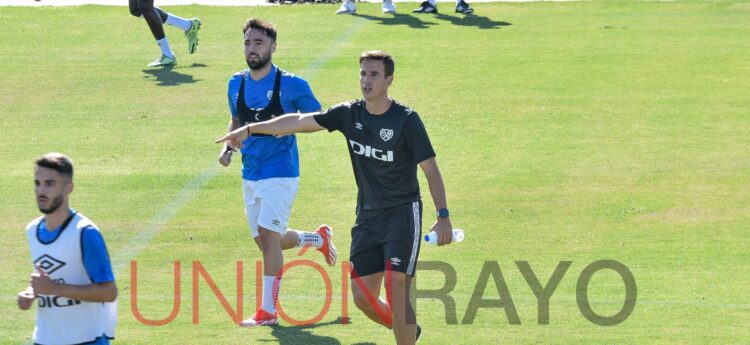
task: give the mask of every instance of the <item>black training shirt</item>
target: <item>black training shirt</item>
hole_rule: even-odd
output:
[[[356,182],[358,187],[357,214],[362,210],[374,210],[388,208],[419,200],[420,194],[417,176],[417,163],[436,156],[423,124],[415,111],[395,101],[386,112],[380,115],[372,115],[366,109],[364,100],[354,100],[333,106],[320,114],[313,116],[317,123],[331,132],[337,130],[343,133],[346,138]]]

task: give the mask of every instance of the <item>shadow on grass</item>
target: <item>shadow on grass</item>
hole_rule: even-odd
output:
[[[407,14],[396,13],[392,15],[378,16],[374,16],[363,14],[357,13],[353,15],[359,17],[372,21],[376,21],[383,25],[405,25],[411,28],[418,29],[423,29],[427,28],[432,25],[435,25],[435,23],[422,21],[420,18]]]
[[[453,16],[439,13],[434,16],[439,19],[451,22],[451,24],[459,26],[474,26],[480,29],[498,29],[504,26],[509,26],[513,24],[507,22],[501,21],[495,21],[487,17],[483,16],[474,15],[474,14],[467,15]]]
[[[309,325],[289,326],[283,326],[277,325],[269,326],[273,329],[271,335],[277,339],[275,340],[259,340],[262,342],[274,342],[278,341],[279,345],[297,345],[301,344],[310,345],[342,345],[337,339],[331,337],[315,335],[311,332],[307,330],[330,325],[342,324],[342,318],[338,318],[335,320],[323,323],[318,323]]]
[[[353,15],[359,17],[372,21],[377,22],[382,25],[405,25],[415,29],[425,29],[437,24],[433,22],[424,21],[418,17],[435,18],[449,22],[454,25],[461,26],[472,26],[481,29],[498,29],[504,26],[509,26],[513,24],[502,21],[495,21],[485,16],[480,16],[472,14],[468,15],[448,15],[439,13],[434,15],[428,14],[418,14],[418,16],[407,14],[396,13],[395,15],[375,16],[357,13]]]
[[[198,63],[193,63],[192,65],[183,67],[184,66],[169,66],[158,68],[145,69],[142,71],[146,74],[143,78],[147,80],[152,80],[156,82],[158,86],[174,86],[184,84],[190,84],[201,80],[195,78],[191,75],[178,72],[176,69],[187,68],[200,68],[207,67],[207,65]]]

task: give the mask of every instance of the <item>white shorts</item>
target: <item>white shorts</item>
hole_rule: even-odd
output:
[[[245,214],[253,237],[259,237],[258,226],[282,234],[286,231],[288,224],[294,199],[298,190],[299,182],[299,177],[292,177],[290,178],[272,178],[255,181],[243,180],[243,192],[245,204]]]

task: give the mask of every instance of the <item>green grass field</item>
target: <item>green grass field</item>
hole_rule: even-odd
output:
[[[466,230],[466,242],[442,248],[423,246],[420,260],[449,262],[459,274],[452,293],[461,323],[485,260],[499,263],[522,324],[512,326],[501,308],[481,308],[471,325],[447,325],[440,301],[418,300],[418,317],[425,330],[423,344],[750,344],[750,58],[750,4],[741,2],[574,2],[570,3],[476,3],[477,16],[462,18],[444,3],[438,16],[407,13],[415,4],[399,4],[399,16],[382,16],[378,4],[359,4],[359,16],[334,16],[335,5],[267,7],[171,7],[166,10],[203,19],[198,53],[188,56],[184,37],[175,28],[166,29],[180,64],[170,71],[144,68],[159,52],[143,20],[130,17],[126,7],[24,8],[0,7],[0,172],[1,264],[0,344],[26,344],[34,326],[34,313],[18,311],[14,295],[26,286],[31,266],[23,228],[38,213],[33,196],[33,160],[46,151],[67,152],[76,164],[76,187],[71,204],[101,226],[117,271],[120,309],[117,344],[392,344],[392,333],[366,319],[348,299],[351,324],[341,325],[341,267],[328,268],[319,254],[286,252],[286,259],[307,258],[324,266],[333,283],[331,309],[317,325],[248,329],[236,327],[204,281],[200,281],[200,324],[193,324],[192,262],[199,261],[235,308],[236,261],[244,262],[244,316],[254,312],[255,262],[261,256],[248,234],[242,207],[238,160],[227,170],[215,163],[219,147],[211,142],[227,128],[226,83],[231,74],[244,68],[241,26],[250,15],[270,20],[280,29],[275,63],[308,79],[324,107],[359,96],[357,55],[365,49],[385,49],[396,56],[396,76],[390,95],[418,110],[431,136],[446,183],[453,224]],[[290,226],[307,230],[325,222],[336,228],[340,259],[347,259],[356,190],[342,135],[318,133],[298,137],[303,174]],[[638,297],[633,314],[617,326],[597,326],[583,317],[576,304],[576,281],[586,265],[606,258],[624,263],[636,277]],[[286,312],[298,319],[310,319],[322,308],[325,284],[313,269],[297,267],[285,277],[280,298]],[[544,285],[560,261],[573,262],[551,298],[549,325],[538,325],[536,298],[514,262],[527,260]],[[623,306],[624,284],[614,271],[601,271],[592,278],[588,296],[596,313],[611,316]],[[138,262],[138,309],[147,319],[164,319],[172,309],[172,264],[182,263],[180,312],[171,324],[157,327],[141,324],[131,311],[131,259]],[[433,270],[418,273],[417,288],[434,289],[443,285],[444,277]],[[432,200],[423,182],[425,214],[433,212]],[[483,298],[500,298],[491,279]],[[425,216],[425,230],[433,220]]]

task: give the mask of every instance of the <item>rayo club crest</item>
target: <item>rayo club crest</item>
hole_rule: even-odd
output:
[[[385,141],[386,141],[390,140],[393,136],[393,130],[391,129],[381,129],[380,132],[380,137]]]

